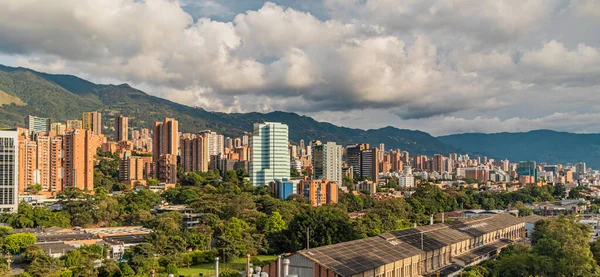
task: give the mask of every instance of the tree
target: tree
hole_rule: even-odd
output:
[[[187,244],[187,247],[193,249],[193,250],[200,249],[205,249],[208,245],[209,241],[209,237],[204,234],[197,229],[188,229],[190,230],[185,230],[183,233],[183,237]]]
[[[85,260],[83,256],[79,250],[75,249],[68,252],[63,256],[60,259],[64,261],[64,265],[68,268],[72,268],[80,266]]]
[[[353,227],[345,211],[338,208],[326,206],[322,206],[317,208],[311,209],[304,213],[296,215],[290,223],[288,228],[285,232],[287,236],[287,251],[292,252],[305,248],[306,244],[306,234],[308,229],[310,236],[310,247],[317,247],[351,240],[359,238],[360,236]]]
[[[348,212],[354,212],[363,210],[364,206],[363,207],[364,204],[362,198],[358,195],[351,193],[347,193],[343,195],[342,196],[339,202],[339,203],[344,204],[347,206]]]
[[[2,247],[5,251],[14,255],[19,254],[25,251],[27,247],[36,243],[36,238],[34,234],[28,233],[19,233],[17,234],[13,234],[9,235],[5,238],[3,242]]]
[[[120,266],[120,272],[121,272],[120,276],[125,277],[133,276],[135,275],[135,271],[133,270],[131,266],[130,266],[126,263],[121,263]]]
[[[34,276],[44,277],[47,276],[52,276],[56,274],[60,274],[60,270],[63,265],[61,261],[47,255],[40,255],[35,258],[26,268],[26,272]]]
[[[242,220],[232,217],[229,221],[224,224],[222,234],[217,239],[217,245],[225,262],[237,258],[244,254],[255,252],[252,248],[252,239],[249,233],[249,225]]]
[[[264,229],[264,231],[268,234],[279,232],[285,229],[286,229],[286,224],[281,215],[279,212],[275,211],[271,215],[267,217]]]
[[[98,276],[101,277],[118,277],[122,275],[118,264],[114,261],[111,259],[106,259],[99,268],[98,271]]]
[[[35,195],[37,195],[41,190],[42,192],[42,188],[41,184],[35,183],[37,184],[31,184],[27,186],[27,190],[31,193]]]
[[[165,270],[166,273],[168,274],[172,274],[177,275],[178,273],[178,268],[175,264],[171,263],[169,264],[168,264]]]

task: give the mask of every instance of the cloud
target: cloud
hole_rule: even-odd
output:
[[[462,130],[461,119],[466,126],[496,118],[503,122],[511,118],[543,118],[552,114],[594,110],[600,100],[590,99],[600,80],[600,50],[594,41],[573,41],[550,31],[553,24],[589,16],[582,9],[593,12],[596,2],[581,0],[510,0],[506,1],[448,0],[401,1],[373,0],[326,0],[321,4],[302,5],[284,1],[260,3],[256,1],[88,0],[68,0],[56,2],[37,0],[9,0],[0,2],[0,53],[21,65],[56,73],[73,73],[98,81],[127,82],[154,94],[185,104],[226,112],[285,110],[317,115],[321,113],[355,113],[369,117],[369,111],[382,110],[388,121],[417,122],[439,122],[441,118],[454,130]],[[320,5],[324,14],[315,15]]]
[[[325,5],[329,10],[333,17],[344,17],[348,15],[379,24],[392,31],[412,32],[416,30],[425,31],[443,31],[461,35],[471,36],[487,43],[495,43],[515,39],[531,30],[539,28],[550,18],[551,14],[559,2],[554,0],[516,0],[494,1],[464,0],[460,1],[450,0],[409,0],[405,1],[385,0],[326,0]]]

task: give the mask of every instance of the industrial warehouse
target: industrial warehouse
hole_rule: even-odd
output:
[[[299,251],[289,257],[289,274],[301,277],[333,277],[342,276],[365,277],[402,277],[425,276],[457,276],[464,267],[474,265],[491,258],[498,254],[502,248],[526,236],[525,223],[523,219],[509,214],[497,214],[431,225],[415,227],[410,229],[380,234],[379,236]]]

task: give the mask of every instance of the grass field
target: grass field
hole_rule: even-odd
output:
[[[188,268],[179,268],[179,275],[193,277],[198,277],[201,272],[204,277],[209,277],[214,276],[215,272],[214,263],[204,264],[200,265],[192,266]],[[239,258],[233,261],[225,263],[220,263],[220,269],[229,268],[237,269],[238,270],[242,270],[245,266],[246,258]],[[277,259],[277,256],[257,255],[259,256],[253,256],[262,261],[273,261]]]

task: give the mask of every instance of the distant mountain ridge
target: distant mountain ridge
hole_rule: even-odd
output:
[[[534,131],[515,133],[495,133],[491,134],[473,133],[458,134],[438,137],[438,139],[445,143],[468,152],[484,154],[496,158],[504,158],[514,161],[534,160],[540,162],[546,162],[550,164],[561,163],[568,163],[585,162],[590,166],[596,168],[600,168],[600,134],[579,134],[546,130],[534,130]]]
[[[385,144],[386,149],[399,148],[410,152],[431,155],[437,153],[447,154],[458,150],[425,132],[387,127],[377,129],[365,130],[342,127],[329,123],[316,121],[309,117],[287,112],[253,113],[231,113],[210,112],[200,108],[190,107],[157,97],[149,95],[126,84],[116,85],[108,85],[96,84],[72,75],[42,73],[26,68],[17,68],[0,65],[0,90],[11,97],[4,106],[0,101],[0,127],[23,126],[23,119],[28,114],[51,118],[53,121],[64,122],[69,119],[80,119],[83,112],[97,110],[103,112],[104,132],[111,135],[112,121],[116,115],[121,114],[130,117],[130,126],[136,128],[151,128],[153,121],[162,121],[166,116],[178,119],[181,132],[195,132],[210,129],[231,137],[236,137],[252,131],[253,123],[269,121],[282,122],[290,126],[290,140],[297,142],[301,139],[308,141],[317,139],[323,141],[334,141],[340,144],[367,143],[377,146],[381,143]]]

